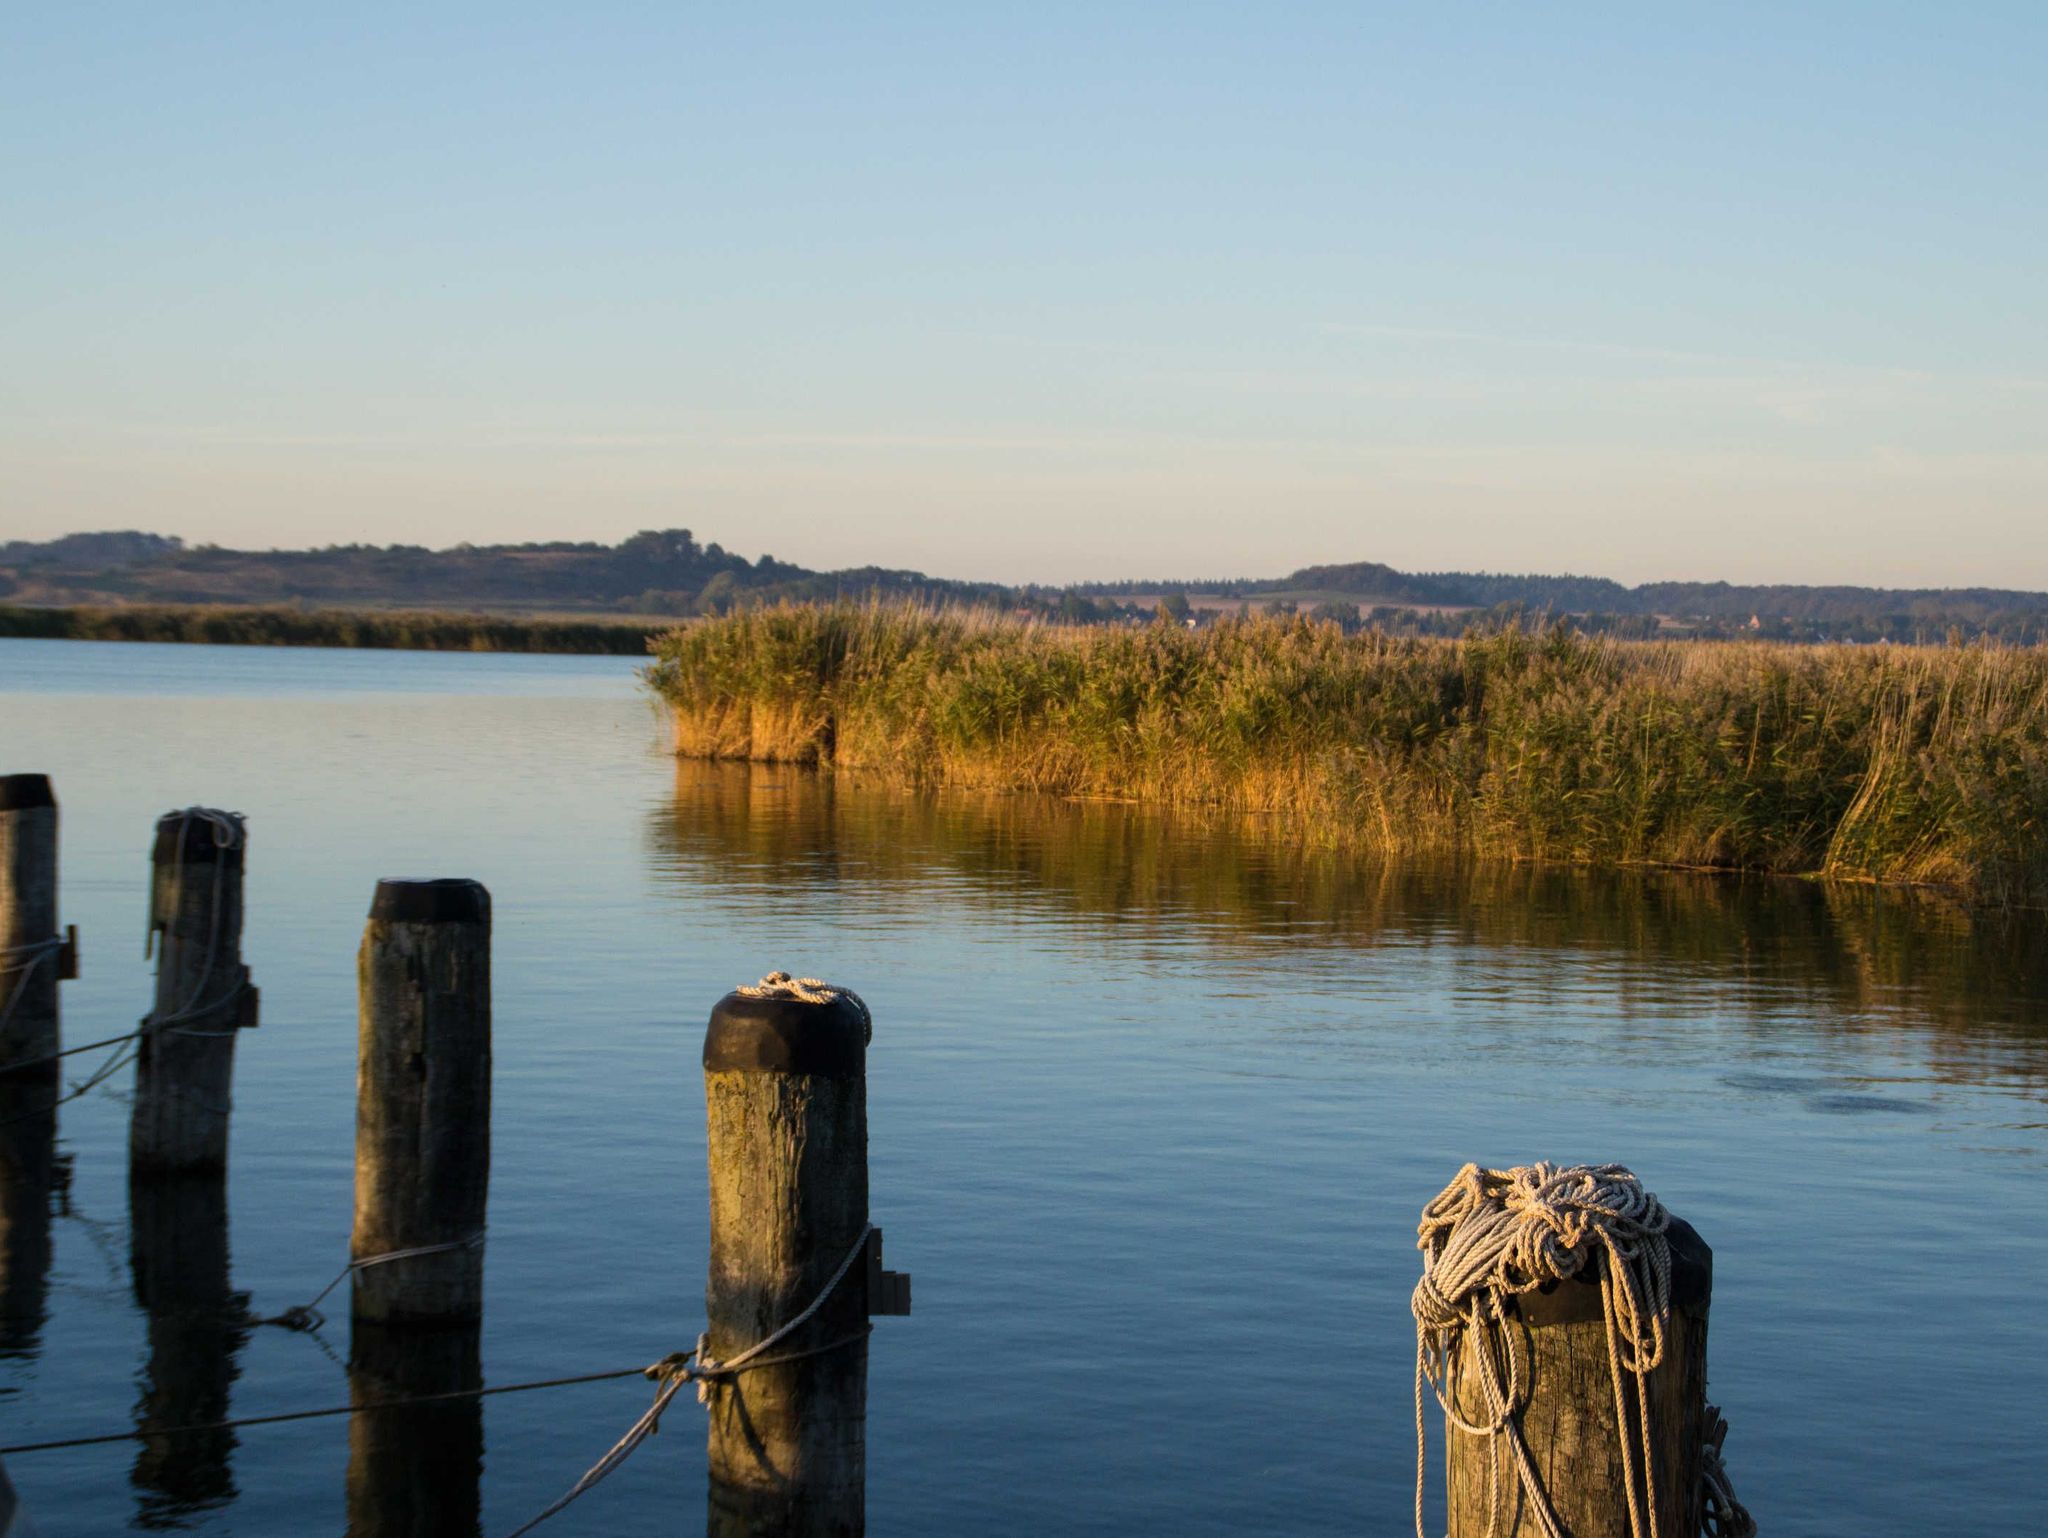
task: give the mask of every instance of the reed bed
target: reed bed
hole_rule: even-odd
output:
[[[618,621],[563,619],[394,610],[382,612],[233,605],[149,605],[34,607],[0,605],[0,637],[22,638],[447,651],[644,655],[652,626]]]
[[[1203,628],[1065,629],[912,606],[838,605],[750,609],[659,637],[647,681],[673,712],[677,753],[702,758],[800,762],[882,773],[909,782],[1122,798],[1278,819],[1304,840],[1394,854],[1429,853],[1590,864],[1716,867],[1962,888],[1996,904],[2037,905],[2048,899],[2048,649],[1619,642],[1560,629],[1443,640],[1343,634],[1332,624],[1254,617]]]

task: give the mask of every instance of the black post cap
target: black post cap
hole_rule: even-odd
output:
[[[1599,1321],[1605,1311],[1599,1264],[1587,1264],[1574,1278],[1546,1284],[1537,1291],[1519,1295],[1512,1301],[1524,1322],[1532,1327]],[[1675,1217],[1670,1220],[1667,1236],[1671,1255],[1671,1300],[1673,1307],[1696,1314],[1706,1311],[1711,1298],[1713,1258],[1711,1249],[1690,1224]]]
[[[843,994],[823,1004],[785,997],[754,997],[735,991],[720,1000],[711,1013],[702,1054],[705,1072],[759,1072],[847,1079],[864,1075],[867,1022],[862,1009]]]
[[[243,864],[247,836],[239,818],[235,820],[236,833],[232,841],[223,845],[221,826],[210,817],[195,814],[209,809],[193,808],[166,813],[158,820],[152,855],[154,863],[160,865],[220,864],[234,866]]]
[[[411,923],[489,923],[491,916],[490,892],[480,882],[465,878],[443,878],[421,879],[389,878],[378,881],[369,914],[371,920]]]
[[[13,811],[55,806],[56,802],[48,776],[41,773],[18,773],[0,776],[0,811]]]

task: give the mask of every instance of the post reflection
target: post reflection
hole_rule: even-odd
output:
[[[52,1192],[58,1173],[54,1092],[49,1082],[31,1077],[0,1078],[0,1359],[34,1359],[47,1313],[48,1277],[52,1252]]]
[[[350,1365],[351,1402],[358,1407],[350,1419],[347,1505],[350,1538],[479,1538],[481,1516],[480,1489],[484,1444],[482,1403],[473,1393],[443,1403],[384,1409],[371,1408],[396,1399],[473,1390],[481,1386],[479,1323],[453,1328],[383,1326],[359,1320],[352,1327]]]
[[[246,1339],[246,1299],[231,1290],[226,1185],[219,1175],[159,1177],[131,1182],[131,1254],[135,1296],[147,1317],[148,1357],[135,1414],[142,1437],[130,1477],[137,1494],[137,1525],[145,1529],[187,1527],[195,1515],[228,1504],[237,1494],[231,1464],[238,1440],[229,1429],[161,1435],[166,1428],[208,1424],[228,1418],[240,1350]]]

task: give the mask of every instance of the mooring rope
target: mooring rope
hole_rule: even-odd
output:
[[[64,941],[61,936],[54,935],[45,939],[10,947],[0,947],[0,976],[18,972],[18,978],[0,1009],[0,1030],[4,1030],[25,995],[31,980],[39,968],[62,951]],[[0,1071],[5,1072],[32,1064],[13,1064]]]
[[[764,976],[756,984],[739,986],[733,990],[739,996],[748,998],[791,999],[810,1004],[828,1004],[842,998],[853,1004],[861,1016],[866,1044],[872,1044],[873,1026],[871,1013],[862,998],[850,988],[829,983],[817,978],[794,978],[786,971],[774,971]]]
[[[139,1031],[66,1051],[49,1058],[34,1060],[40,1062],[111,1045],[118,1049],[85,1079],[73,1082],[71,1089],[37,1110],[19,1114],[0,1121],[0,1128],[35,1120],[91,1092],[133,1061],[139,1049],[131,1045],[139,1040],[143,1033]],[[24,1068],[33,1064],[13,1065]]]
[[[406,1248],[351,1261],[308,1303],[292,1306],[273,1316],[249,1316],[246,1323],[256,1326],[277,1326],[299,1332],[318,1331],[326,1322],[326,1318],[317,1306],[345,1280],[357,1272],[392,1262],[461,1250],[480,1248],[485,1240],[485,1230],[480,1229],[463,1239]]]
[[[361,1403],[165,1427],[138,1428],[117,1432],[0,1447],[0,1456],[67,1449],[274,1424],[343,1415],[381,1411],[649,1375],[655,1373],[656,1367],[634,1367],[488,1387],[456,1390]]]
[[[1670,1318],[1671,1268],[1668,1213],[1632,1172],[1619,1165],[1563,1167],[1539,1163],[1499,1171],[1468,1164],[1424,1210],[1417,1234],[1425,1268],[1411,1300],[1417,1328],[1415,1395],[1417,1442],[1415,1517],[1418,1538],[1423,1538],[1426,1449],[1423,1384],[1429,1383],[1452,1428],[1487,1439],[1489,1463],[1489,1538],[1498,1531],[1501,1502],[1499,1447],[1505,1441],[1534,1517],[1547,1538],[1566,1538],[1522,1435],[1520,1420],[1531,1390],[1528,1362],[1509,1318],[1506,1301],[1597,1266],[1624,1484],[1632,1538],[1659,1538],[1655,1466],[1646,1379],[1665,1357]],[[1708,1466],[1709,1504],[1748,1520],[1731,1495],[1716,1441]],[[1458,1408],[1464,1372],[1476,1369],[1482,1413],[1469,1421]],[[1634,1414],[1625,1384],[1634,1380]]]
[[[738,1355],[722,1362],[708,1355],[708,1334],[701,1334],[693,1351],[672,1355],[644,1370],[663,1384],[650,1407],[628,1430],[563,1496],[506,1537],[521,1538],[561,1511],[616,1470],[639,1445],[658,1431],[661,1417],[685,1384],[696,1382],[699,1402],[708,1405],[711,1382],[768,1366],[807,1358],[847,1346],[867,1337],[869,1327],[821,1345],[764,1359],[761,1354],[787,1337],[816,1314],[867,1249],[874,1225],[869,1224],[808,1306],[769,1335]],[[758,987],[787,979],[781,974],[773,974]],[[798,986],[816,989],[816,980],[799,980]]]

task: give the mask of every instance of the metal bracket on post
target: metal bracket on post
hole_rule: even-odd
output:
[[[57,975],[60,980],[76,980],[79,975],[79,955],[77,925],[67,925],[58,954],[58,966]]]
[[[882,1266],[882,1230],[877,1226],[870,1233],[867,1255],[867,1312],[870,1317],[911,1314],[911,1277],[909,1273],[885,1270]]]
[[[255,1029],[259,1024],[260,991],[256,986],[245,981],[237,997],[234,1026],[238,1029]]]

